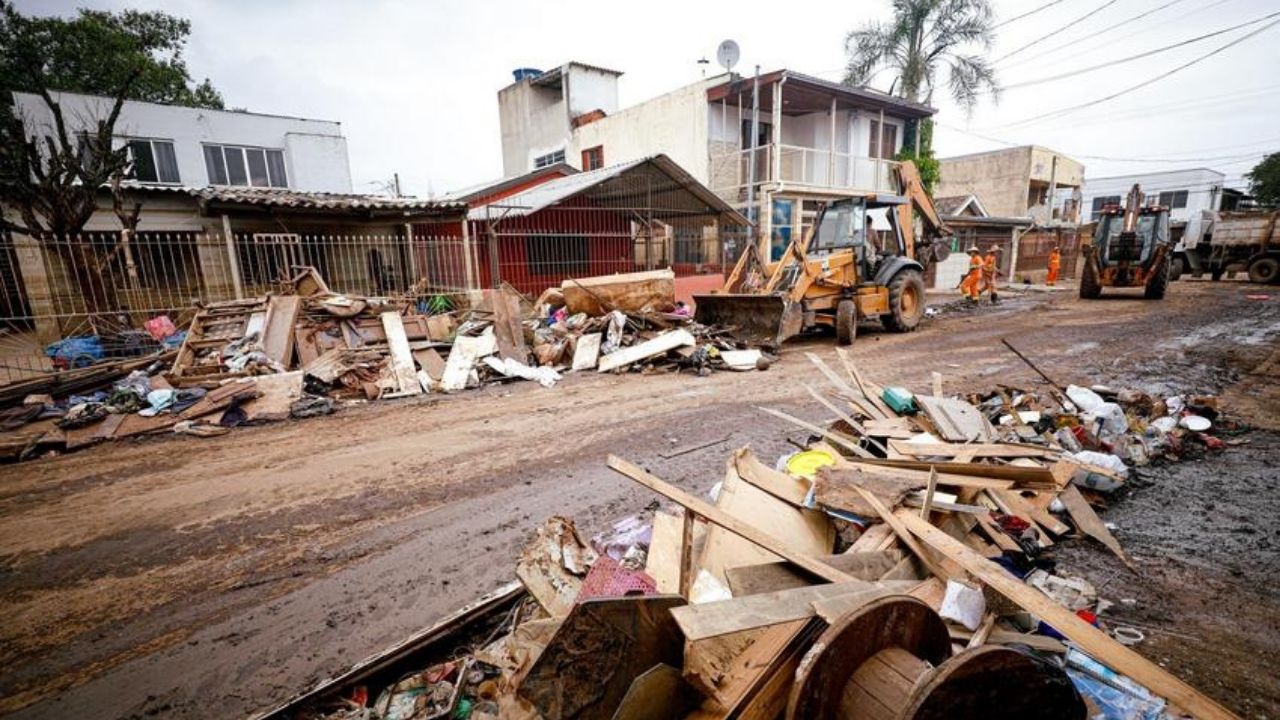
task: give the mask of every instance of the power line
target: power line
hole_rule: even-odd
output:
[[[996,127],[1010,127],[1023,125],[1043,119],[1059,116],[1082,109],[1103,103],[1150,85],[1175,74],[1180,71],[1197,64],[1234,46],[1280,24],[1280,20],[1276,20],[1241,37],[1233,40],[1205,54],[1154,77],[1109,95],[1076,105],[1052,111]]]
[[[990,28],[993,30],[1021,19],[1063,2],[1063,0],[1051,0],[1051,1],[1034,9],[998,23]]]
[[[1198,42],[1256,24],[1280,15],[1280,10],[1259,18],[1209,33],[1126,57],[1059,74],[1004,86],[1001,91],[1037,85],[1083,74],[1154,55]]]
[[[1094,40],[1107,33],[1122,28],[1126,28],[1132,23],[1162,10],[1184,1],[1185,0],[1171,0],[1164,4],[1114,24],[1095,33],[1090,39]],[[1011,63],[1006,67],[1015,67],[1058,52],[1065,48],[1073,46],[1077,41],[1070,41],[1066,43],[1054,46],[1047,50]],[[1223,3],[1228,0],[1218,0]]]
[[[1234,153],[1226,155],[1207,157],[1172,157],[1168,156],[1122,157],[1084,154],[1068,152],[1064,153],[1067,157],[1116,162],[1133,162],[1172,163],[1195,162],[1214,162],[1245,159],[1268,153],[1266,150],[1259,149],[1245,153]],[[947,129],[998,144],[1010,147],[1016,147],[1028,144],[1008,141],[964,129],[934,120],[935,124]],[[1260,140],[1256,143],[1270,143],[1274,140]]]
[[[1025,50],[1043,41],[1058,35],[1063,31],[1094,15],[1106,8],[1114,4],[1118,0],[1108,0],[1100,6],[1045,35],[1038,38],[992,61],[993,64],[997,64],[1004,60]]]

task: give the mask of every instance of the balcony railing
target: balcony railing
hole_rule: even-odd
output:
[[[893,193],[900,192],[895,171],[898,162],[809,147],[767,144],[753,149],[731,151],[712,157],[712,187],[724,197],[744,199],[750,179],[751,161],[755,162],[755,181],[757,185],[778,182],[808,189]]]

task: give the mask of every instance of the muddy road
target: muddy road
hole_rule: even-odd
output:
[[[0,713],[23,718],[241,717],[271,705],[371,654],[513,577],[514,557],[533,529],[552,513],[571,516],[590,534],[655,498],[603,467],[606,453],[621,453],[690,491],[703,492],[719,478],[729,449],[750,443],[763,458],[775,457],[802,435],[755,408],[768,405],[816,422],[826,418],[800,384],[822,382],[803,352],[831,355],[831,340],[814,338],[789,346],[781,362],[766,372],[710,376],[574,375],[552,390],[524,382],[455,396],[351,406],[330,417],[251,428],[213,439],[177,437],[122,443],[0,469]],[[1063,549],[1062,564],[1101,585],[1104,596],[1120,604],[1113,612],[1151,629],[1140,650],[1242,714],[1280,716],[1280,599],[1280,524],[1273,519],[1280,496],[1275,468],[1280,452],[1280,294],[1241,283],[1178,282],[1162,304],[1127,298],[1082,303],[1067,292],[1012,297],[999,307],[943,313],[909,336],[862,331],[853,352],[863,371],[878,380],[926,390],[931,370],[944,373],[947,392],[1035,382],[1035,376],[998,343],[1007,336],[1059,380],[1135,386],[1152,391],[1219,392],[1229,412],[1260,427],[1223,456],[1150,471],[1105,514],[1141,570],[1135,578],[1094,545]],[[711,446],[666,459],[674,451],[705,443]]]

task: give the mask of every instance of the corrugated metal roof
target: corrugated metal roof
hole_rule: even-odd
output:
[[[132,182],[126,182],[125,186],[135,190],[186,195],[203,201],[269,207],[282,207],[296,209],[331,210],[389,210],[398,211],[461,210],[466,208],[466,203],[449,201],[427,200],[411,197],[302,191],[282,188],[236,187],[199,187],[149,184]]]
[[[744,226],[750,223],[721,198],[665,155],[659,154],[603,168],[551,180],[495,202],[473,208],[468,215],[470,220],[501,219],[526,216],[558,204],[645,165],[652,165],[668,177],[681,189],[693,195],[712,212],[727,216],[730,221]]]
[[[534,178],[555,173],[567,174],[575,174],[579,171],[566,163],[559,163],[525,173],[492,180],[442,194],[434,200],[441,202],[459,202],[468,203],[472,200],[492,194]]]

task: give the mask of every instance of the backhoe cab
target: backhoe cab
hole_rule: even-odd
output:
[[[879,319],[885,328],[902,333],[916,329],[926,307],[922,264],[913,258],[939,254],[931,240],[950,232],[939,222],[928,194],[924,192],[913,165],[905,162],[900,170],[905,195],[878,195],[840,200],[821,207],[817,220],[803,239],[791,243],[777,262],[766,263],[754,243],[744,252],[723,288],[713,294],[695,296],[697,321],[728,326],[739,339],[774,347],[798,333],[821,327],[834,328],[839,345],[852,344],[859,319]],[[918,253],[912,218],[918,210],[927,229]],[[875,230],[869,217],[882,215],[889,229]]]
[[[1169,283],[1170,255],[1173,245],[1170,235],[1168,207],[1156,205],[1143,205],[1143,195],[1139,186],[1135,184],[1129,193],[1124,208],[1114,204],[1103,207],[1093,237],[1086,240],[1082,246],[1083,266],[1079,291],[1080,298],[1092,299],[1099,297],[1103,287],[1144,287],[1144,296],[1149,299],[1162,299]]]

